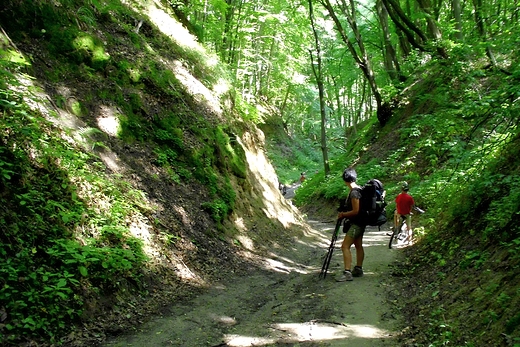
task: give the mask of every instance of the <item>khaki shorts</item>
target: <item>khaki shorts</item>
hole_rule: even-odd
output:
[[[351,225],[347,232],[346,231],[346,235],[352,237],[350,238],[356,239],[362,236],[363,236],[364,233],[366,228],[365,226],[359,226],[355,224],[351,224]]]

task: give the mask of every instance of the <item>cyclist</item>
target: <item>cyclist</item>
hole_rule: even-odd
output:
[[[405,216],[406,223],[407,229],[407,236],[404,242],[408,243],[412,241],[412,235],[413,233],[411,225],[411,211],[415,203],[413,197],[408,193],[409,189],[409,186],[407,182],[401,182],[401,193],[397,196],[395,200],[396,204],[396,209],[394,215],[394,227],[397,229],[399,226],[399,221],[401,216]]]

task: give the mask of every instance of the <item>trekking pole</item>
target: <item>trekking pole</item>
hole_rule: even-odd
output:
[[[335,245],[343,219],[338,218],[336,224],[332,237],[331,242],[329,246],[328,251],[326,256],[320,273],[319,278],[324,279],[326,276],[328,269],[333,253]]]

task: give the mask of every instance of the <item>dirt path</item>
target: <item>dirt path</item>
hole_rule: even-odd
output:
[[[138,332],[109,341],[104,346],[108,347],[135,346],[153,347],[166,346],[297,346],[349,346],[364,347],[393,346],[395,321],[385,300],[385,293],[392,279],[389,265],[393,262],[398,251],[388,249],[386,231],[368,230],[364,239],[366,258],[364,266],[365,276],[350,282],[336,282],[332,272],[323,280],[318,279],[323,257],[329,245],[334,223],[309,222],[313,227],[312,233],[295,242],[292,250],[274,250],[269,258],[264,260],[263,269],[253,272],[249,276],[237,278],[229,283],[217,283],[205,294],[187,303],[174,306],[170,315],[157,318],[138,328]],[[341,235],[328,271],[338,272],[342,267],[340,244],[342,239]]]

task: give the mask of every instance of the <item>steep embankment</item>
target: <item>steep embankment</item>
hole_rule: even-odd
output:
[[[1,244],[0,309],[2,344],[13,345],[66,341],[68,345],[93,344],[104,339],[105,334],[125,330],[172,302],[199,292],[207,283],[248,269],[268,247],[287,243],[291,236],[307,229],[298,213],[277,191],[275,174],[262,150],[262,133],[242,118],[240,101],[234,97],[224,69],[171,16],[168,9],[156,3],[118,2],[61,5],[52,1],[3,1],[0,13],[3,32],[1,36],[1,71],[4,78],[1,84],[0,209]]]

